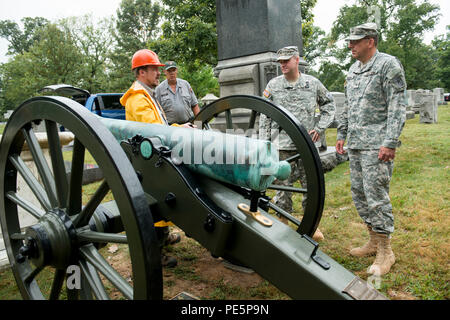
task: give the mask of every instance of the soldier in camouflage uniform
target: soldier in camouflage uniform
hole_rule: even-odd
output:
[[[298,47],[292,46],[280,49],[277,54],[277,60],[279,61],[283,75],[277,77],[269,81],[263,94],[265,98],[287,109],[292,112],[311,136],[313,142],[317,142],[334,119],[335,106],[333,97],[318,79],[312,76],[299,73],[299,56]],[[303,188],[307,188],[307,182],[305,172],[301,160],[292,162],[292,174],[288,180],[277,182],[280,184],[291,186],[294,182],[299,180]],[[283,130],[278,137],[278,146],[280,154],[280,159],[285,159],[298,153],[295,146],[287,134]],[[274,203],[290,214],[292,211],[292,193],[278,191],[274,199]],[[273,131],[279,129],[277,124],[270,121],[265,115],[261,115],[260,122],[260,137],[264,139],[269,140]],[[315,113],[317,106],[320,111],[320,120],[315,124]],[[322,233],[318,229],[314,237],[318,240],[324,239]],[[302,204],[304,209],[306,201],[306,196],[304,194]]]
[[[399,137],[405,122],[406,114],[406,103],[405,99],[406,85],[404,70],[399,60],[395,57],[377,51],[378,36],[376,23],[367,23],[351,29],[349,39],[349,47],[352,51],[352,56],[358,60],[351,67],[348,73],[345,92],[346,99],[345,110],[338,121],[338,131],[336,147],[337,152],[341,154],[345,153],[343,147],[346,138],[349,155],[351,176],[351,190],[356,209],[368,228],[371,239],[364,246],[352,249],[349,254],[356,256],[364,256],[376,254],[375,262],[368,268],[368,273],[378,275],[386,274],[395,262],[395,257],[390,244],[390,236],[394,230],[394,219],[389,194],[389,184],[392,176],[395,153],[396,149],[399,145]]]

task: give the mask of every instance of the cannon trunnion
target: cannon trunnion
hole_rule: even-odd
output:
[[[171,221],[216,256],[248,266],[294,299],[376,299],[383,298],[378,292],[322,252],[311,238],[320,220],[324,199],[324,179],[317,151],[306,132],[289,112],[260,98],[247,96],[235,96],[221,99],[204,108],[197,118],[205,130],[218,114],[225,113],[228,129],[233,127],[230,109],[247,108],[251,110],[248,128],[255,128],[256,117],[263,114],[274,120],[292,139],[297,147],[298,155],[287,162],[302,159],[307,175],[308,189],[293,188],[289,191],[309,194],[302,222],[271,203],[264,190],[254,190],[240,183],[241,179],[215,179],[213,171],[208,175],[203,167],[198,171],[172,157],[172,151],[161,136],[143,136],[138,132],[132,137],[119,139],[114,128],[119,122],[107,122],[94,116],[74,101],[60,97],[42,97],[30,99],[16,109],[6,126],[0,147],[0,221],[8,255],[17,284],[24,299],[109,299],[118,292],[127,299],[162,299],[163,286],[160,252],[153,222],[161,220]],[[82,179],[84,164],[91,156],[104,174],[104,179],[89,197],[83,193]],[[106,258],[103,247],[108,243],[127,245],[132,268],[125,274]],[[74,133],[74,144],[68,172],[66,172],[65,155],[59,143],[58,128],[60,124]],[[49,146],[49,161],[37,142],[33,126],[41,121],[45,123]],[[67,269],[75,266],[81,270],[81,286],[73,288],[66,285]],[[299,226],[295,231],[268,213],[269,207]],[[35,201],[28,200],[19,192],[19,177],[29,187]],[[25,164],[23,148],[25,143],[30,150],[35,170]],[[244,205],[250,208],[251,213],[257,212],[266,225],[241,209]],[[36,219],[32,225],[21,225],[23,214]],[[45,272],[50,273],[51,285],[47,291],[48,282],[39,278]],[[278,186],[269,183],[267,189],[280,190]]]

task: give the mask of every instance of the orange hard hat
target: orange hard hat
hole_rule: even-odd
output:
[[[132,70],[139,67],[148,65],[161,66],[165,66],[159,60],[159,59],[156,53],[150,50],[146,49],[141,49],[134,54],[132,60]]]

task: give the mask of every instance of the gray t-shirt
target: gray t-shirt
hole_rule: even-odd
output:
[[[191,107],[195,107],[198,103],[197,99],[189,83],[182,79],[177,78],[176,92],[174,92],[166,80],[165,80],[156,88],[155,93],[156,98],[164,110],[169,123],[170,124],[177,123],[181,124],[190,121],[194,115]]]

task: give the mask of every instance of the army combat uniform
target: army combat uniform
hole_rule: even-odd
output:
[[[327,128],[334,121],[335,106],[333,97],[318,79],[309,75],[301,74],[297,82],[293,83],[287,81],[283,74],[269,81],[263,94],[265,98],[290,111],[300,122],[307,132],[314,129],[322,136]],[[279,126],[264,115],[261,115],[260,122],[260,139],[271,140],[279,149],[281,161],[282,160],[297,154],[296,148],[289,136],[283,131],[275,138],[278,129],[279,131]],[[301,160],[291,163],[292,173],[288,180],[276,182],[279,184],[292,186],[294,182],[299,180],[303,188],[307,189],[307,182],[305,172]],[[284,192],[278,191],[274,199],[275,203],[284,210],[291,214],[292,208],[291,192]],[[315,112],[318,107],[320,111],[320,120],[315,124]],[[306,203],[306,193],[302,201],[303,209]]]
[[[406,103],[405,99],[406,85],[405,77],[402,65],[395,57],[377,51],[373,57],[364,65],[360,61],[356,61],[349,70],[346,82],[344,111],[338,121],[338,129],[337,140],[347,140],[347,146],[349,153],[351,176],[351,190],[356,209],[363,220],[369,226],[377,233],[390,234],[394,231],[394,219],[389,194],[389,184],[392,176],[393,166],[393,161],[384,162],[378,159],[378,154],[381,146],[393,149],[399,147],[399,137],[405,122],[406,114]]]

